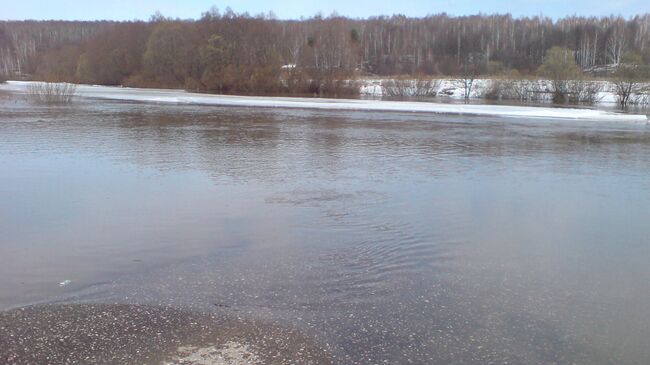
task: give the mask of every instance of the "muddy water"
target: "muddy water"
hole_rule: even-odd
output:
[[[77,302],[168,305],[175,308],[208,310],[249,319],[268,320],[301,329],[330,352],[337,363],[511,363],[645,364],[650,362],[650,205],[650,130],[646,126],[604,123],[437,116],[415,114],[224,108],[81,100],[68,107],[37,107],[15,96],[2,93],[0,101],[0,309],[9,309],[32,303]]]

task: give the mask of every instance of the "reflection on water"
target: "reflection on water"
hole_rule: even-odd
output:
[[[165,304],[274,320],[301,328],[321,342],[342,363],[526,363],[641,364],[650,362],[647,339],[650,334],[650,241],[650,132],[645,126],[598,123],[431,116],[417,114],[248,109],[84,101],[65,107],[37,107],[7,94],[1,94],[0,107],[0,309],[36,302],[85,301]]]

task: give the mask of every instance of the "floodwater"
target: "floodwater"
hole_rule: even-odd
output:
[[[0,94],[0,310],[36,303],[117,303],[162,305],[182,309],[201,309],[254,320],[272,321],[301,330],[328,351],[337,364],[399,363],[518,364],[650,364],[650,126],[619,123],[533,120],[379,112],[321,111],[154,104],[79,99],[70,106],[37,106],[9,93]]]

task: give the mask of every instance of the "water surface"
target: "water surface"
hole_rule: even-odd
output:
[[[304,330],[342,363],[510,363],[645,364],[650,362],[650,264],[650,130],[647,126],[615,123],[462,117],[404,113],[294,110],[151,104],[79,99],[71,106],[51,107],[34,105],[15,95],[4,93],[0,95],[0,310],[42,302],[88,302],[168,305],[278,322]]]

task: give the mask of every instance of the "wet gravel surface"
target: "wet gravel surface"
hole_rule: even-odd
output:
[[[175,358],[180,347],[198,347],[219,346],[233,342],[243,344],[257,354],[262,364],[331,364],[328,354],[295,330],[278,326],[237,319],[226,319],[220,316],[161,307],[126,305],[49,305],[29,307],[0,313],[0,363],[5,364],[159,364],[166,360]]]

